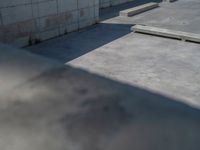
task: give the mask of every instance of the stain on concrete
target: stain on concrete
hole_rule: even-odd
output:
[[[67,13],[57,14],[59,15],[54,15],[47,17],[46,21],[45,22],[45,28],[54,27],[56,27],[62,24],[65,24],[70,23],[70,22],[73,18],[73,16],[71,12],[65,12]]]
[[[81,9],[80,12],[80,17],[83,17],[85,14],[84,9]]]
[[[0,38],[2,42],[11,42],[15,40],[16,39],[18,39],[24,37],[29,37],[36,31],[35,20],[28,20],[30,21],[25,21],[17,23],[6,25],[1,25],[0,28]]]

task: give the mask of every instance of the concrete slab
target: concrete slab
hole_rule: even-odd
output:
[[[163,0],[163,2],[174,2],[178,0],[176,0]]]
[[[124,16],[128,17],[141,13],[155,8],[159,7],[159,4],[154,2],[149,3],[145,4],[132,8],[121,11],[120,12],[120,16]]]
[[[156,27],[141,25],[136,25],[131,28],[132,31],[141,33],[154,35],[157,36],[161,36],[171,38],[179,39],[185,41],[196,42],[200,43],[200,34],[197,34],[185,32],[178,31],[166,29]]]
[[[200,146],[200,110],[181,103],[180,100],[175,99],[154,93],[148,90],[125,84],[112,80],[78,69],[67,66],[58,68],[53,68],[43,73],[24,83],[14,87],[6,93],[0,93],[0,144],[1,150],[95,150],[153,150],[157,149],[168,150],[199,150]],[[21,53],[22,56],[16,54],[16,57],[29,59],[29,63],[34,64],[40,63],[40,58],[34,56]],[[21,62],[16,62],[15,70],[21,70]],[[7,68],[0,68],[1,73]],[[25,68],[22,73],[27,73]],[[1,55],[3,57],[5,53]]]

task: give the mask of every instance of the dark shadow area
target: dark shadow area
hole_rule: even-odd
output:
[[[122,4],[115,6],[107,8],[100,9],[100,20],[103,21],[107,19],[112,18],[118,16],[120,11],[131,8],[132,7],[136,7],[136,6],[151,2],[162,2],[162,0],[134,0],[133,2],[129,2],[124,4]]]
[[[40,143],[29,146],[30,150],[39,148],[44,150],[48,150],[50,146],[55,148],[58,141],[66,141],[63,143],[63,149],[70,149],[66,143],[72,140],[74,145],[81,144],[81,150],[107,150],[106,147],[113,147],[108,150],[128,150],[135,149],[142,146],[142,150],[149,150],[149,147],[156,147],[157,149],[168,150],[176,147],[176,150],[188,150],[188,148],[194,150],[199,150],[200,146],[198,141],[200,137],[200,110],[189,106],[181,102],[181,100],[173,99],[138,87],[132,86],[108,79],[82,70],[69,67],[64,68],[54,69],[44,73],[27,82],[11,91],[9,95],[3,97],[5,102],[10,102],[6,109],[1,109],[0,119],[6,117],[7,119],[2,122],[0,126],[0,133],[3,133],[1,141],[7,140],[9,136],[11,140],[15,137],[24,137],[24,142],[29,141],[36,137],[40,137]],[[19,140],[15,141],[21,150],[27,150],[20,147]],[[42,142],[50,140],[49,145]],[[50,132],[53,127],[55,133]],[[102,143],[101,140],[105,140],[108,142]],[[10,145],[10,141],[5,144]],[[32,96],[26,97],[27,94]],[[37,132],[33,129],[37,128]],[[19,125],[24,125],[23,128]],[[29,131],[28,134],[23,134]],[[32,125],[25,125],[29,123]]]
[[[131,29],[131,25],[123,24],[109,24],[101,23],[90,27],[85,29],[85,30],[77,32],[72,33],[68,35],[53,39],[47,41],[27,48],[30,51],[36,54],[38,54],[46,57],[55,59],[60,62],[65,63],[89,52],[95,49],[111,42],[131,32],[130,27]]]

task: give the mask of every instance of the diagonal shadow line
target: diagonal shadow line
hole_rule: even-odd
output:
[[[95,74],[92,74],[84,70],[75,69],[68,66],[50,70],[38,76],[19,86],[15,89],[10,91],[13,95],[4,96],[4,102],[9,104],[5,107],[1,108],[0,120],[4,120],[0,125],[0,132],[9,133],[1,137],[2,142],[9,136],[11,139],[16,136],[21,137],[25,137],[24,141],[29,140],[39,135],[41,140],[56,139],[53,141],[65,141],[62,146],[67,149],[68,145],[64,143],[76,140],[72,144],[76,145],[81,143],[81,150],[92,150],[98,147],[99,143],[103,147],[112,146],[111,150],[117,149],[116,146],[121,148],[132,149],[142,146],[144,150],[149,150],[149,146],[160,147],[169,148],[178,147],[182,147],[181,150],[185,150],[189,147],[194,150],[198,150],[199,131],[200,119],[200,110],[182,103],[181,100],[174,99],[131,85],[124,84]],[[110,144],[101,144],[102,138],[108,140]],[[32,144],[30,148],[34,149],[36,145],[41,146],[40,144]],[[51,134],[52,127],[58,134]],[[55,146],[57,142],[51,142],[50,146]],[[49,149],[43,144],[43,150]],[[37,135],[32,132],[37,128]],[[168,138],[167,142],[161,139]],[[11,134],[7,131],[11,131],[15,134]],[[25,134],[28,130],[30,134]],[[9,141],[3,145],[9,144]],[[20,146],[19,142],[16,146]],[[85,143],[85,138],[88,141]],[[15,132],[19,130],[21,132]]]
[[[68,35],[53,39],[50,40],[27,48],[30,52],[44,56],[49,58],[54,59],[60,62],[65,63],[70,61],[85,54],[98,48],[126,35],[130,33],[131,32],[130,27],[131,29],[131,25],[127,24],[113,24],[101,23],[94,26],[88,28],[82,31],[72,33]]]
[[[3,150],[8,149],[13,145],[15,149],[26,150],[28,146],[30,150],[36,149],[49,150],[49,146],[57,150],[70,149],[74,146],[80,145],[81,150],[117,150],[126,149],[124,150],[136,149],[141,146],[143,150],[149,150],[149,147],[166,150],[175,148],[179,150],[188,150],[188,148],[194,150],[199,150],[200,128],[200,108],[187,105],[184,100],[177,99],[168,97],[161,94],[113,80],[83,70],[61,65],[48,70],[17,86],[0,95],[0,130],[1,138],[0,146]],[[34,65],[42,57],[36,56],[29,61],[30,56],[20,51],[25,59],[18,59],[13,67],[25,72],[31,68],[24,68],[24,66]],[[8,72],[5,67],[1,67],[0,71]],[[8,62],[14,57],[7,57]],[[44,59],[49,63],[52,61]],[[8,78],[7,82],[11,82]]]

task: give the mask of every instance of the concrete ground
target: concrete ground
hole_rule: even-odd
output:
[[[135,33],[130,32],[130,26],[136,23],[145,24],[149,24],[166,28],[200,33],[200,28],[199,24],[200,18],[200,9],[199,11],[200,3],[198,0],[180,0],[173,3],[161,3],[160,7],[132,17],[115,17],[116,13],[128,6],[128,4],[102,10],[102,22],[99,24],[82,31],[44,42],[44,43],[27,48],[32,52],[47,57],[52,58],[58,61],[78,68],[82,68],[89,71],[121,82],[140,87],[178,99],[182,100],[185,103],[192,105],[196,107],[200,107],[200,58],[200,44],[189,43],[176,40]],[[136,5],[136,3],[129,3],[132,5]]]
[[[27,51],[19,50],[0,44],[0,141],[0,149],[3,150],[123,150],[200,150],[200,110],[177,101],[178,100],[131,85],[124,84],[80,69],[76,69],[60,63],[31,54]]]
[[[121,17],[114,17],[115,13],[107,15],[115,18],[105,20],[97,25],[75,33],[47,41],[43,43],[28,48],[30,52],[13,48],[0,44],[0,149],[3,150],[162,150],[200,150],[200,104],[199,100],[200,92],[200,44],[190,43],[146,35],[131,33],[130,30],[131,24],[123,22],[116,23]],[[109,9],[103,11],[109,11],[123,8],[127,5],[123,5]],[[178,3],[186,2],[180,1],[168,5],[171,7]],[[34,53],[42,55],[41,56],[32,54]],[[132,18],[122,18],[128,20]],[[84,68],[78,69],[73,67]]]
[[[117,17],[105,20],[104,21],[104,22],[109,23],[113,23],[134,24],[138,24],[151,25],[157,27],[165,28],[175,30],[183,31],[185,32],[200,33],[200,25],[199,27],[200,21],[200,2],[197,0],[179,0],[172,3],[160,3],[160,7],[135,16],[133,17]],[[114,17],[114,12],[113,15]]]

